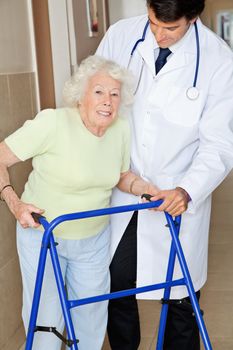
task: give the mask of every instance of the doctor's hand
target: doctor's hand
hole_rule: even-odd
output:
[[[153,210],[158,211],[165,211],[169,213],[170,215],[174,217],[180,215],[187,210],[190,198],[187,192],[183,189],[179,187],[176,188],[171,190],[162,190],[160,191],[154,196],[150,199],[152,201],[163,200],[163,203],[158,207],[153,209]]]

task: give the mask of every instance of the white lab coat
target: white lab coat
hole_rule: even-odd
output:
[[[205,282],[207,277],[208,237],[211,202],[211,193],[227,175],[233,166],[233,54],[226,44],[198,20],[201,54],[197,86],[200,92],[199,98],[194,101],[187,99],[186,90],[193,84],[196,61],[196,44],[194,26],[182,40],[178,48],[159,73],[155,77],[154,48],[158,46],[149,27],[145,41],[139,44],[129,67],[138,79],[143,59],[145,62],[139,88],[136,95],[132,114],[130,118],[132,129],[132,158],[131,167],[134,172],[163,189],[171,189],[177,186],[183,187],[189,194],[192,199],[187,212],[183,215],[180,238],[195,290],[199,290]],[[165,227],[165,218],[163,213],[146,210],[138,212],[138,258],[137,285],[141,286],[165,281],[171,239],[169,229]],[[113,60],[127,68],[130,53],[136,40],[141,37],[148,16],[140,16],[120,21],[109,28],[96,53]],[[112,216],[112,254],[113,254],[130,219],[132,212]],[[138,202],[139,198],[115,189],[111,205],[124,205]],[[171,298],[180,298],[188,295],[186,286],[172,288]],[[162,290],[138,295],[138,298],[149,299],[162,297]],[[182,277],[178,263],[176,262],[174,278]]]

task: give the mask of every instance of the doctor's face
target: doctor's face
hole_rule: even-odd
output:
[[[150,26],[151,30],[154,35],[159,47],[164,48],[170,47],[181,39],[182,39],[185,34],[189,28],[191,24],[195,22],[196,18],[191,20],[188,20],[184,17],[183,17],[176,21],[172,22],[163,22],[157,19],[155,14],[153,10],[149,7],[148,10],[148,18],[150,22]]]

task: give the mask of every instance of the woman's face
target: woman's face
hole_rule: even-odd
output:
[[[100,72],[91,77],[87,85],[86,90],[83,97],[80,102],[79,107],[80,112],[82,120],[87,129],[97,136],[102,136],[106,130],[113,122],[116,118],[121,98],[120,96],[121,90],[121,83],[110,76],[106,73]]]

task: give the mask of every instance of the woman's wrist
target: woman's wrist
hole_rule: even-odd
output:
[[[14,189],[12,185],[11,184],[7,184],[3,186],[0,191],[0,199],[1,201],[5,201],[4,195],[6,191],[7,193],[9,189],[10,189],[14,191]]]
[[[129,189],[129,193],[133,194],[137,196],[141,196],[144,193],[148,193],[150,185],[149,183],[140,178],[140,177],[137,176],[131,181]]]
[[[11,186],[7,186],[9,187],[5,188],[2,194],[2,199],[7,205],[9,209],[12,213],[15,216],[18,207],[21,202],[21,201],[18,196],[15,192],[13,187]]]
[[[131,180],[129,187],[129,193],[131,194],[135,194],[133,190],[134,185],[136,181],[138,181],[139,178],[136,176]]]

